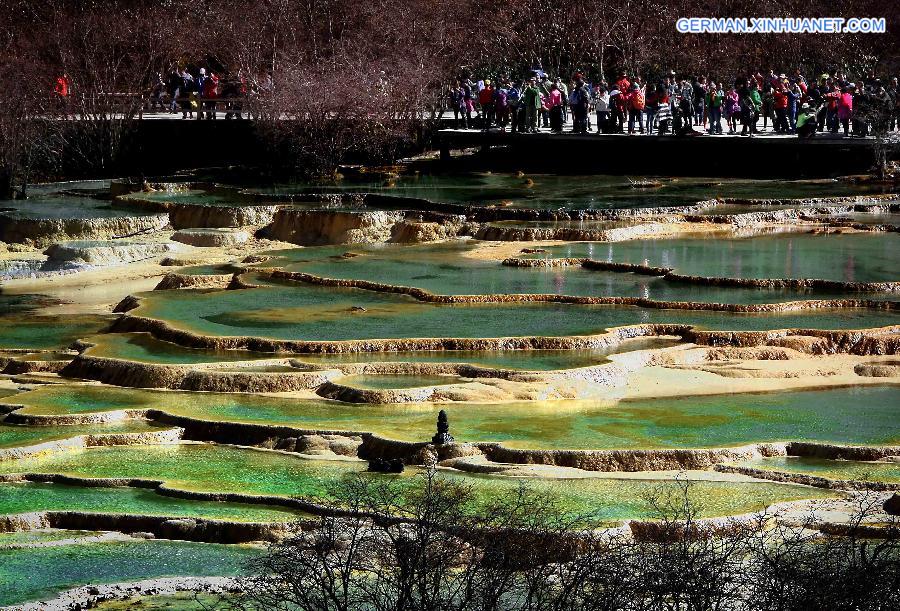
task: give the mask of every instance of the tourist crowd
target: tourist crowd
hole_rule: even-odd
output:
[[[900,129],[900,93],[896,76],[886,83],[872,75],[854,82],[837,69],[807,80],[798,68],[793,74],[759,73],[727,83],[702,76],[679,76],[673,71],[653,83],[621,71],[613,82],[588,83],[583,73],[575,73],[571,79],[552,78],[541,70],[533,70],[528,78],[516,82],[505,76],[496,81],[461,79],[449,88],[448,102],[458,128],[483,127],[533,134],[543,127],[560,134],[571,116],[573,133],[608,133],[689,134],[701,129],[711,134],[737,134],[751,136],[767,128],[777,133],[811,137],[818,131],[866,136],[875,128],[892,130]]]
[[[248,82],[242,72],[232,75],[221,76],[212,70],[201,67],[191,70],[186,67],[180,68],[174,65],[165,77],[161,73],[157,74],[152,86],[149,102],[150,110],[157,108],[175,113],[180,110],[184,119],[193,118],[195,111],[198,119],[216,119],[220,101],[224,107],[225,118],[242,118],[242,99],[247,96],[249,89]],[[264,82],[272,82],[270,78]]]

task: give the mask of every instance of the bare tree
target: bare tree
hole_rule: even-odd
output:
[[[686,480],[659,486],[646,499],[654,521],[639,530],[636,537],[621,531],[594,530],[598,516],[571,516],[550,497],[535,493],[527,486],[485,502],[470,487],[444,478],[432,468],[414,477],[355,476],[336,486],[331,514],[273,547],[254,567],[254,576],[243,584],[245,593],[231,604],[252,609],[418,610],[637,611],[790,611],[804,609],[895,609],[900,596],[900,533],[889,528],[879,530],[881,541],[867,541],[866,522],[877,508],[874,495],[860,494],[852,521],[831,534],[812,517],[796,525],[764,513],[742,520],[701,521]]]

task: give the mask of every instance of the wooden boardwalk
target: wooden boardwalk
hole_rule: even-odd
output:
[[[570,133],[555,134],[542,130],[538,133],[515,134],[508,131],[446,129],[439,132],[439,144],[442,160],[451,160],[453,150],[476,149],[492,160],[505,160],[516,167],[566,172],[657,174],[705,176],[726,176],[819,177],[860,173],[868,170],[874,162],[874,139],[821,133],[810,139],[767,132],[753,136],[700,134],[691,136],[624,134]]]

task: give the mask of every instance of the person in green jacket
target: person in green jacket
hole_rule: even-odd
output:
[[[751,78],[748,84],[745,80],[745,85],[741,88],[740,97],[742,120],[743,125],[741,135],[749,135],[751,138],[757,131],[756,124],[758,120],[760,108],[762,103],[759,91],[758,85],[755,79]]]
[[[537,87],[535,78],[530,78],[522,94],[525,111],[525,131],[533,133],[537,133],[537,120],[538,114],[541,108],[541,90]]]
[[[710,82],[706,95],[706,106],[709,116],[709,134],[723,134],[721,122],[724,99],[724,91],[714,82]]]
[[[804,103],[798,115],[796,123],[796,132],[799,138],[813,138],[817,130],[817,114],[816,109],[812,109],[809,104]]]

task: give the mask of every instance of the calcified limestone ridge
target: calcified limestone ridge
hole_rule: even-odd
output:
[[[63,219],[49,218],[45,219],[21,217],[11,214],[0,213],[0,242],[15,244],[24,244],[37,247],[45,246],[57,241],[109,239],[160,230],[169,223],[168,215],[151,215],[93,218],[71,218]]]
[[[671,268],[657,267],[639,264],[600,261],[587,258],[554,258],[532,259],[513,257],[502,260],[503,265],[513,267],[557,267],[580,266],[590,270],[627,273],[662,277],[667,281],[705,286],[777,289],[787,288],[804,290],[819,289],[853,292],[900,292],[900,281],[872,282],[848,282],[818,279],[797,279],[793,278],[767,279],[696,276],[678,274]],[[750,308],[754,307],[773,308],[784,306],[788,309],[794,309],[793,304],[806,302],[789,302],[785,304],[771,304],[741,305],[736,307]],[[852,304],[854,300],[813,300],[811,302],[832,302],[838,305],[818,307],[841,307],[841,303],[845,302]],[[775,309],[766,309],[760,311],[779,311]],[[738,311],[756,311],[754,310],[734,310]],[[850,305],[845,307],[861,307]]]
[[[141,418],[174,428],[151,434],[115,434],[83,436],[21,448],[6,449],[0,456],[0,460],[18,458],[91,446],[110,445],[139,445],[195,441],[254,447],[301,453],[324,450],[340,456],[356,456],[363,458],[403,459],[407,464],[424,464],[431,458],[449,462],[447,466],[461,466],[451,461],[465,456],[482,455],[493,463],[550,465],[602,472],[631,471],[658,471],[707,469],[716,464],[769,456],[801,456],[839,460],[877,460],[900,455],[900,446],[858,446],[792,441],[748,444],[734,447],[708,448],[594,450],[538,449],[514,449],[497,442],[456,443],[438,446],[428,442],[401,441],[362,431],[306,429],[288,426],[205,420],[169,413],[163,408],[142,408],[92,414],[56,415],[18,414],[14,411],[6,417],[9,422],[36,425],[66,425],[121,421],[132,418]]]
[[[738,229],[767,224],[783,224],[797,221],[822,223],[868,231],[897,231],[896,226],[841,222],[839,215],[856,212],[877,214],[900,211],[895,194],[791,199],[754,199],[720,198],[685,205],[628,209],[582,210],[550,210],[476,206],[431,201],[422,198],[374,193],[265,194],[209,183],[148,183],[140,185],[116,181],[112,189],[119,202],[150,212],[167,212],[172,226],[177,228],[261,226],[261,235],[302,245],[395,242],[403,243],[433,241],[468,235],[483,240],[521,241],[552,240],[589,241],[622,241],[658,234],[661,222],[710,223],[723,224]],[[498,221],[598,221],[635,221],[632,226],[603,229],[551,227],[503,227],[489,224]],[[158,191],[175,193],[196,190],[215,196],[227,196],[228,206],[160,200],[146,195]],[[726,214],[709,212],[722,204],[749,207],[760,207],[760,211]],[[298,198],[306,202],[321,201],[320,208],[300,209],[292,207]],[[130,192],[139,187],[144,192]]]
[[[103,603],[126,601],[142,596],[172,595],[185,592],[223,595],[240,591],[240,581],[234,578],[222,577],[165,577],[132,582],[75,587],[63,592],[51,599],[0,608],[0,611],[68,611],[74,609],[92,609]]]
[[[626,384],[630,374],[649,366],[672,366],[712,372],[721,361],[790,360],[806,355],[850,354],[859,356],[897,354],[900,325],[845,331],[790,329],[759,331],[705,331],[687,324],[641,324],[614,328],[593,335],[478,338],[428,338],[314,341],[208,336],[176,328],[176,324],[140,315],[141,298],[130,296],[121,301],[111,331],[145,331],[162,340],[190,348],[235,349],[273,353],[271,359],[184,365],[140,362],[92,355],[86,343],[77,347],[84,352],[34,361],[7,349],[0,356],[0,368],[20,383],[56,381],[56,374],[126,387],[195,391],[259,393],[293,392],[305,397],[366,404],[582,398],[579,389],[608,389]],[[229,248],[247,241],[254,247],[268,237],[300,245],[352,243],[416,243],[466,236],[497,241],[621,241],[703,230],[738,236],[760,227],[805,224],[820,231],[898,231],[898,226],[873,223],[875,215],[900,213],[897,195],[783,200],[712,199],[689,205],[621,210],[535,210],[507,206],[472,206],[372,193],[288,196],[258,194],[210,183],[113,184],[118,203],[136,209],[135,216],[80,220],[0,218],[0,240],[36,245],[75,238],[108,238],[172,227],[176,241],[199,247]],[[845,480],[731,464],[760,458],[792,456],[855,461],[888,461],[900,455],[899,446],[854,446],[782,440],[733,446],[660,449],[513,449],[501,442],[435,443],[403,441],[367,430],[331,430],[201,419],[167,404],[165,392],[150,408],[45,415],[18,403],[0,405],[3,424],[54,427],[145,421],[154,429],[137,433],[95,433],[0,450],[0,460],[8,461],[103,446],[196,443],[213,443],[342,460],[399,459],[412,466],[438,461],[440,468],[507,476],[574,469],[596,473],[709,470],[833,490],[878,492],[897,511],[896,483]],[[252,254],[241,263],[219,268],[233,272],[213,275],[166,274],[156,289],[254,290],[253,277],[327,287],[344,287],[404,296],[428,304],[546,303],[762,314],[826,309],[898,312],[900,302],[863,299],[800,299],[783,303],[739,304],[548,294],[495,294],[443,295],[415,287],[255,267],[266,257]],[[47,528],[104,530],[192,541],[235,543],[277,540],[289,532],[287,524],[77,511],[38,511],[0,517],[0,532]],[[564,350],[612,348],[634,337],[675,337],[681,345],[626,353],[599,364],[552,371],[529,371],[447,362],[302,363],[291,355],[434,350]],[[135,488],[186,501],[249,503],[289,509],[299,515],[298,528],[314,527],[308,515],[342,514],[319,500],[275,495],[189,491],[155,472],[143,478],[74,477],[63,473],[16,473],[0,476],[0,486],[26,482],[74,486]],[[698,286],[830,291],[847,293],[900,292],[900,282],[842,282],[819,279],[754,279],[684,275],[672,268],[582,259],[530,259],[514,257],[501,262],[507,266],[581,266],[584,270],[649,275],[671,282]],[[342,379],[354,375],[457,376],[447,383],[395,389],[361,389]],[[899,364],[885,360],[846,359],[842,369],[869,378],[896,378]],[[50,248],[51,257],[101,261],[104,254],[70,245]],[[641,540],[660,536],[659,526],[639,519],[619,529]],[[153,588],[204,589],[214,582],[152,580]],[[58,599],[73,605],[95,594],[73,591]],[[556,221],[600,221],[592,227],[553,226]],[[114,255],[119,259],[145,258],[137,248]],[[177,191],[202,190],[195,202]],[[705,523],[728,529],[724,519],[709,519]],[[172,198],[153,196],[153,191],[171,191]],[[855,222],[865,214],[873,215],[867,222]],[[840,525],[822,526],[839,533]],[[538,226],[515,226],[521,220]]]
[[[175,328],[162,320],[127,314],[113,323],[111,330],[117,332],[148,332],[160,339],[191,348],[222,349],[243,349],[260,352],[327,353],[423,350],[483,350],[600,348],[616,344],[625,338],[668,335],[701,345],[762,346],[767,345],[789,347],[811,354],[843,352],[855,354],[895,354],[898,347],[900,326],[846,331],[787,329],[764,331],[700,331],[688,325],[666,324],[648,324],[620,327],[602,334],[588,336],[477,338],[421,338],[321,341],[281,340],[245,336],[229,337],[207,336]],[[293,281],[323,286],[346,287],[408,296],[422,302],[448,304],[485,303],[552,303],[637,306],[646,308],[758,313],[844,308],[863,308],[897,311],[899,302],[857,299],[804,300],[770,304],[730,304],[664,301],[632,297],[599,297],[541,294],[437,295],[420,288],[379,283],[363,280],[326,278],[304,273],[279,270],[257,270],[262,274],[281,281]],[[113,311],[121,313],[130,312],[140,307],[140,297],[128,296]],[[164,286],[190,286],[192,281],[168,275],[160,284]],[[235,274],[227,288],[253,288],[241,280],[240,274]],[[899,283],[874,283],[886,290],[897,287]],[[219,287],[225,282],[224,274],[209,282]],[[610,264],[618,270],[624,264]]]

